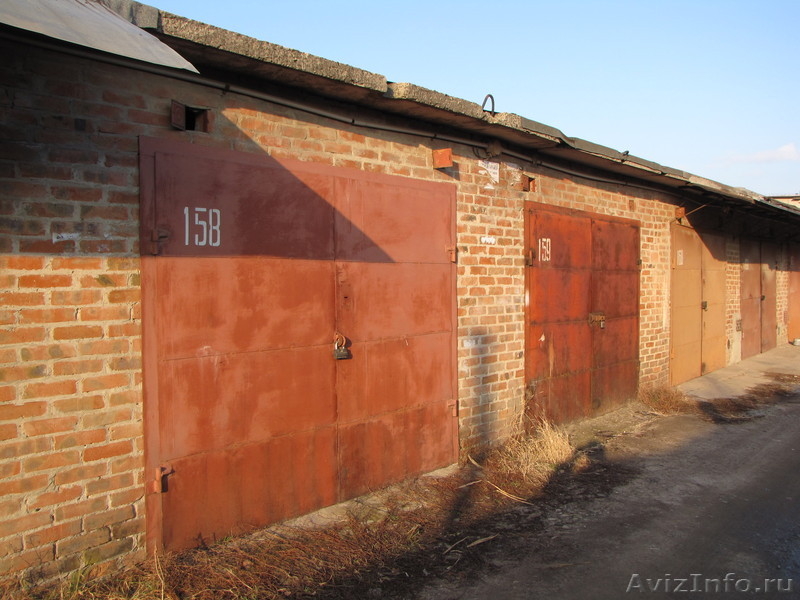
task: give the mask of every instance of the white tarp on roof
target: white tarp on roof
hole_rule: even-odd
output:
[[[193,65],[155,37],[124,19],[99,0],[0,0],[0,22],[14,27],[83,46],[150,63],[197,72]]]

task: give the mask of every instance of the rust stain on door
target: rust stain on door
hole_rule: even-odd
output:
[[[455,271],[448,252],[454,237],[454,194],[452,186],[411,181],[300,163],[280,162],[261,156],[217,151],[179,143],[145,139],[141,140],[144,355],[145,362],[148,547],[177,550],[314,510],[409,476],[454,462],[458,433],[450,404],[455,397]],[[338,335],[346,343],[348,359],[337,361],[333,346]]]
[[[537,205],[529,205],[526,215],[528,254],[527,287],[526,376],[529,409],[556,421],[567,421],[615,404],[635,394],[638,381],[639,229],[636,223]]]

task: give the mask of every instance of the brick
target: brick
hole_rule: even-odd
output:
[[[113,393],[110,397],[110,406],[119,406],[127,404],[137,404],[141,402],[141,392],[134,390],[125,391]]]
[[[91,530],[109,526],[113,524],[119,524],[134,518],[135,514],[132,506],[128,505],[103,512],[99,512],[88,516],[84,518],[84,522],[86,530]]]
[[[15,381],[19,381],[39,377],[43,377],[47,375],[47,365],[34,365],[22,364],[14,367],[0,367],[0,381],[8,383]],[[16,390],[10,386],[4,386],[0,388],[0,397],[5,402],[12,400],[16,397]],[[13,397],[10,397],[10,390],[15,390]]]
[[[138,205],[139,201],[139,195],[133,192],[113,191],[109,190],[107,197],[108,202],[116,204]]]
[[[108,333],[109,337],[133,337],[141,335],[141,323],[137,321],[130,321],[122,324],[110,324],[108,327]]]
[[[0,444],[0,460],[16,459],[28,455],[37,454],[48,451],[52,449],[52,439],[45,437],[39,437],[37,438],[32,438]]]
[[[77,422],[77,417],[60,417],[62,418],[45,419],[32,421],[28,421],[22,424],[23,430],[29,437],[33,437],[41,435],[47,435],[73,430]]]
[[[80,519],[74,521],[63,523],[43,529],[25,536],[25,544],[27,548],[33,548],[56,542],[63,539],[77,535],[82,532]]]
[[[102,463],[97,463],[93,465],[83,465],[73,468],[60,470],[55,476],[54,481],[57,486],[74,483],[87,480],[93,480],[106,474],[107,466]]]
[[[121,303],[125,302],[130,303],[139,301],[141,298],[141,290],[137,288],[133,288],[129,289],[116,289],[109,292],[108,299],[110,303]]]
[[[47,332],[44,327],[3,327],[0,331],[0,344],[19,344],[44,341]]]
[[[131,408],[119,408],[111,411],[97,411],[83,416],[82,423],[84,428],[104,427],[111,424],[129,421],[132,416]]]
[[[90,462],[128,454],[134,450],[130,440],[125,440],[108,444],[86,448],[83,452],[83,461]]]
[[[144,533],[146,524],[144,518],[134,518],[123,522],[117,523],[111,525],[112,539],[120,539],[129,538]]]
[[[107,494],[108,492],[115,491],[120,489],[132,487],[134,483],[133,476],[127,473],[117,475],[87,482],[86,487],[86,491],[88,496],[100,494]]]
[[[29,402],[24,404],[6,404],[0,405],[0,421],[9,421],[40,416],[46,412],[47,406],[45,402]]]
[[[87,549],[96,547],[110,540],[110,531],[107,529],[99,529],[87,533],[63,540],[56,541],[56,557],[64,557],[74,553],[81,552]]]
[[[93,360],[83,360],[58,362],[53,365],[53,376],[68,375],[72,375],[88,373],[97,373],[103,369],[103,362],[98,358]]]
[[[15,400],[17,394],[17,390],[16,386],[6,385],[0,387],[0,402],[11,402]],[[0,381],[2,381],[2,370],[0,370]]]
[[[53,438],[54,450],[60,450],[70,448],[81,447],[104,442],[107,440],[107,434],[105,429],[95,429],[91,430],[82,430],[73,432],[63,435],[55,435]]]
[[[56,508],[55,516],[58,521],[71,519],[77,517],[81,517],[105,510],[107,509],[107,498],[103,497],[94,498],[62,506]]]
[[[87,290],[72,290],[68,291],[54,290],[51,294],[51,304],[56,305],[69,305],[76,306],[94,304],[98,304],[102,299],[102,292],[99,290]]]
[[[130,382],[130,379],[128,375],[123,373],[114,374],[87,378],[83,380],[81,386],[82,392],[89,392],[127,386]]]
[[[118,205],[113,206],[93,205],[83,205],[80,210],[80,219],[124,220],[128,218],[128,212],[127,207]]]
[[[98,258],[70,257],[63,258],[54,258],[51,263],[51,268],[54,270],[97,270],[102,268],[102,260]]]
[[[44,268],[45,260],[41,257],[6,255],[8,256],[0,256],[0,268],[10,270],[40,270]]]
[[[77,316],[75,309],[69,308],[59,308],[57,309],[24,309],[19,311],[20,319],[20,324],[41,323],[49,323],[75,321]]]
[[[105,401],[101,395],[81,395],[54,401],[52,404],[55,410],[62,413],[79,412],[91,411],[103,408],[105,405]]]
[[[39,475],[27,476],[16,479],[11,479],[0,481],[0,496],[6,496],[14,494],[29,494],[38,490],[44,490],[47,486],[49,482],[49,477],[44,474]]]
[[[126,472],[142,472],[144,468],[144,459],[143,455],[130,455],[113,460],[111,464],[111,473],[116,474]],[[135,439],[138,441],[143,440],[141,426],[138,429],[138,435]]]
[[[18,461],[14,461],[12,462],[6,462],[0,463],[0,480],[4,479],[8,479],[15,476],[19,475],[21,472],[21,463]]]
[[[80,455],[78,451],[61,451],[57,453],[40,456],[34,456],[23,460],[23,467],[26,472],[32,472],[60,468],[73,465],[78,464],[80,460]]]
[[[37,398],[68,395],[77,393],[77,383],[73,380],[60,380],[62,381],[45,382],[28,384],[25,388],[23,395],[24,398]]]
[[[17,424],[2,424],[0,427],[0,441],[4,441],[16,438],[18,434]]]
[[[68,358],[74,357],[77,353],[75,347],[70,344],[49,344],[45,346],[34,346],[22,348],[20,351],[22,359],[27,362],[33,361]]]
[[[16,217],[0,217],[0,233],[18,236],[42,236],[46,233],[43,225],[40,221],[31,219],[24,219]]]
[[[97,275],[86,275],[80,279],[80,283],[81,287],[86,288],[121,287],[127,284],[127,275],[120,273],[105,273]]]
[[[127,353],[129,349],[129,344],[128,340],[122,339],[114,339],[112,340],[105,340],[86,342],[79,345],[78,349],[80,354],[83,356],[110,355]]]
[[[124,538],[126,539],[113,540],[107,543],[87,549],[83,554],[83,561],[88,564],[95,564],[104,562],[118,556],[130,553],[133,550],[134,542],[133,538]]]
[[[54,546],[43,548],[38,548],[26,551],[20,554],[16,554],[0,559],[0,573],[7,575],[13,574],[34,567],[47,564],[54,559]]]
[[[43,493],[31,499],[28,504],[29,509],[36,510],[47,507],[62,504],[76,500],[81,497],[84,489],[80,486],[66,487],[62,488],[57,491]]]
[[[53,255],[76,252],[77,247],[75,241],[67,240],[58,242],[54,242],[50,240],[44,240],[38,239],[36,240],[20,240],[19,245],[19,251],[23,253],[33,253]]]
[[[79,316],[81,321],[117,321],[126,320],[131,317],[131,308],[125,305],[119,305],[115,306],[90,306],[81,308]]]
[[[0,542],[0,556],[6,556],[19,553],[23,551],[23,539],[20,535],[15,537],[9,538]]]
[[[49,201],[43,201],[41,202],[27,202],[23,204],[23,211],[26,216],[45,218],[69,218],[75,215],[76,205],[64,203],[62,204]]]
[[[101,338],[103,334],[103,330],[102,326],[95,326],[79,325],[81,326],[58,327],[53,329],[53,339],[58,340],[84,339],[95,338]]]

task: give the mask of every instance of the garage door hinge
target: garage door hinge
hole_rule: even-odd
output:
[[[172,474],[176,471],[170,466],[162,466],[155,469],[153,474],[154,478],[147,483],[146,488],[147,493],[157,493],[159,494],[168,491],[167,476]]]
[[[529,248],[525,256],[525,265],[531,267],[529,266],[534,266],[535,256],[534,250],[531,248]]]
[[[458,250],[456,246],[451,246],[446,248],[446,250],[448,253],[450,262],[455,263],[457,263],[457,258]]]
[[[160,254],[161,249],[160,244],[166,241],[169,237],[169,231],[161,228],[156,228],[151,232],[150,243],[150,252],[152,255],[156,255]]]
[[[452,416],[457,417],[458,415],[458,404],[456,400],[452,399],[448,402],[448,406],[451,408],[452,412]]]

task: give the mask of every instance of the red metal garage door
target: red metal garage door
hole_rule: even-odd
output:
[[[742,358],[746,358],[776,347],[777,341],[777,286],[776,281],[777,259],[777,249],[775,245],[753,240],[741,239],[740,244],[741,278],[742,349]]]
[[[526,369],[529,409],[556,421],[563,421],[585,415],[635,395],[638,382],[639,226],[633,222],[530,204],[526,215],[528,247]]]
[[[740,243],[740,260],[741,266],[740,270],[742,341],[742,358],[748,358],[761,352],[761,271],[760,265],[761,261],[760,245],[758,241],[742,239]]]
[[[671,302],[670,353],[670,382],[675,385],[725,366],[727,341],[725,328],[726,308],[726,241],[723,236],[706,233],[701,234],[688,227],[673,222],[671,233],[672,248],[670,294]]]
[[[452,404],[455,398],[454,269],[448,250],[454,239],[453,187],[357,172],[146,139],[141,142],[143,223],[142,228],[148,538],[151,548],[178,549],[311,511],[411,475],[437,468],[455,461],[457,440]],[[333,357],[336,338],[347,341],[347,360]]]
[[[788,336],[789,342],[800,338],[800,245],[788,245],[789,282],[788,317]]]

